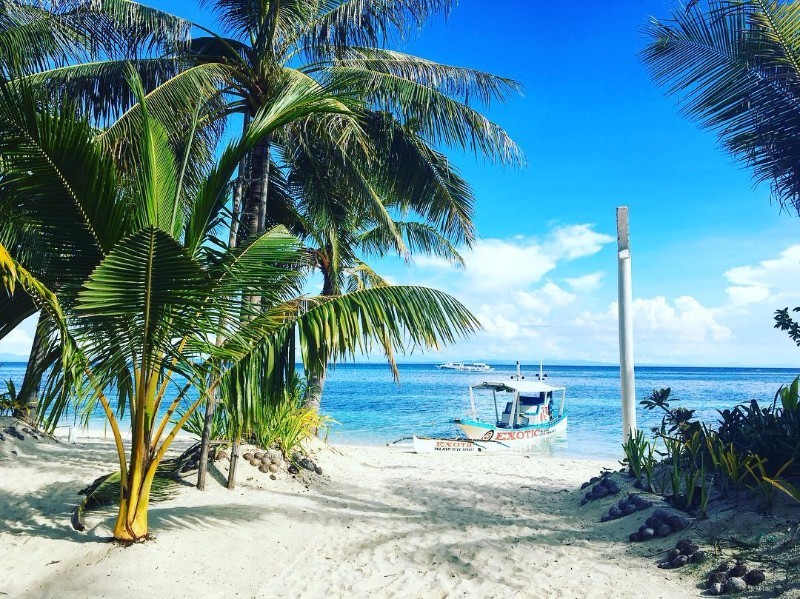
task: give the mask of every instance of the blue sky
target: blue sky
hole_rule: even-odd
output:
[[[614,303],[616,296],[615,207],[622,204],[630,206],[634,280],[636,353],[641,362],[665,364],[795,366],[800,352],[784,335],[771,329],[774,308],[800,304],[800,253],[797,217],[782,212],[770,201],[768,184],[754,188],[749,174],[718,148],[714,135],[681,117],[673,98],[667,98],[651,81],[637,54],[646,42],[641,30],[650,15],[667,16],[671,3],[660,0],[620,0],[612,3],[572,2],[462,0],[447,20],[437,19],[401,48],[433,60],[477,68],[513,78],[524,84],[524,95],[488,111],[490,118],[504,126],[523,149],[529,164],[524,170],[506,169],[457,152],[450,154],[477,192],[476,218],[481,240],[474,252],[466,253],[468,269],[459,273],[427,259],[409,269],[392,260],[378,266],[396,282],[436,285],[456,295],[482,319],[487,330],[469,341],[429,357],[476,359],[583,359],[613,362],[617,357]],[[195,2],[157,1],[152,4],[212,26],[211,13],[199,10]],[[0,343],[0,352],[24,353],[32,328],[30,324]]]

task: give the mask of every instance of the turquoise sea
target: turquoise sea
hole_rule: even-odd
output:
[[[339,364],[330,372],[323,400],[323,412],[335,421],[329,432],[329,441],[350,444],[384,444],[409,435],[455,436],[459,433],[452,423],[453,418],[466,415],[469,407],[467,386],[487,380],[508,380],[515,371],[515,366],[497,366],[491,373],[473,373],[439,370],[432,364],[401,364],[400,381],[395,383],[387,366],[380,364]],[[544,366],[549,383],[566,386],[569,427],[566,437],[552,440],[534,450],[561,456],[588,458],[616,458],[620,457],[621,415],[619,372],[618,367],[574,366]],[[800,369],[663,367],[636,367],[637,399],[643,398],[656,388],[670,387],[682,406],[696,410],[699,417],[709,422],[714,422],[718,411],[755,398],[764,403],[772,401],[778,388],[800,374]],[[0,380],[13,379],[19,384],[24,374],[24,363],[0,364]],[[493,414],[491,393],[475,396],[479,413],[489,420]],[[660,422],[660,415],[639,408],[637,416],[639,427],[654,426]],[[103,416],[98,412],[93,416],[91,426],[103,430]],[[531,378],[538,372],[538,366],[523,366],[523,373]]]

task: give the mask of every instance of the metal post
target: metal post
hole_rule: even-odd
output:
[[[631,265],[631,255],[629,243],[628,207],[622,206],[617,208],[618,256],[618,289],[620,372],[621,380],[622,418],[623,441],[627,441],[636,430],[636,417],[633,342]]]

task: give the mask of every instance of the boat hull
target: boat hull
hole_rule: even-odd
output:
[[[475,441],[467,439],[449,439],[412,436],[413,448],[416,453],[478,453],[486,451],[498,451],[509,448],[507,446],[499,443],[491,442]]]
[[[567,416],[565,415],[557,420],[546,425],[537,425],[514,428],[501,428],[493,424],[471,420],[455,419],[455,423],[470,440],[486,442],[493,441],[513,447],[522,447],[532,445],[544,439],[565,433],[567,429]]]

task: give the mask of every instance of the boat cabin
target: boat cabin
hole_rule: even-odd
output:
[[[516,428],[534,425],[546,424],[561,417],[564,413],[566,388],[553,386],[538,380],[531,381],[521,380],[514,380],[506,382],[486,382],[470,387],[470,400],[473,417],[477,417],[473,391],[477,389],[491,389],[495,406],[496,423],[498,428]]]

